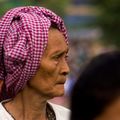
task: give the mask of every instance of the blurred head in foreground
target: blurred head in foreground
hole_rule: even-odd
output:
[[[95,57],[91,60],[83,71],[80,75],[73,89],[71,99],[71,109],[72,113],[71,116],[71,120],[120,120],[120,51],[114,51],[112,52],[104,53],[99,55]]]

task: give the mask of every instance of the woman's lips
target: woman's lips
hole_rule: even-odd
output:
[[[63,80],[60,81],[56,83],[60,84],[65,84],[66,80],[67,79]]]

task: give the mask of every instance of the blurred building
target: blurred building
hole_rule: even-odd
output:
[[[71,3],[69,5],[66,9],[66,14],[67,14],[65,18],[65,21],[67,26],[69,30],[69,35],[71,39],[85,38],[86,39],[90,37],[91,38],[95,37],[96,39],[97,35],[97,33],[96,29],[92,28],[92,26],[96,20],[97,11],[94,5],[90,2],[92,0],[71,0]]]

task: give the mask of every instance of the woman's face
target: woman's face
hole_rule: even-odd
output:
[[[29,86],[33,89],[37,91],[38,93],[44,97],[50,98],[63,95],[64,93],[64,84],[66,80],[66,76],[69,72],[69,69],[68,64],[66,59],[68,51],[68,47],[65,41],[65,39],[61,32],[60,32],[56,29],[51,28],[49,31],[48,42],[47,48],[46,49],[44,53],[40,64],[40,68],[38,70],[36,74],[33,78],[29,83]]]
[[[116,100],[111,104],[109,104],[111,105],[107,107],[100,116],[99,116],[94,120],[120,120],[120,98],[119,98]]]

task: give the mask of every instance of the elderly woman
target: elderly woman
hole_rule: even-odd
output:
[[[68,120],[69,116],[69,110],[61,106],[50,103],[46,101],[54,97],[64,95],[64,84],[66,80],[66,76],[69,72],[69,68],[66,59],[68,51],[68,40],[65,27],[63,22],[61,18],[51,11],[47,9],[41,7],[33,6],[29,6],[27,7],[20,7],[9,10],[3,17],[0,22],[0,79],[3,80],[2,92],[1,92],[0,115],[0,120]]]

